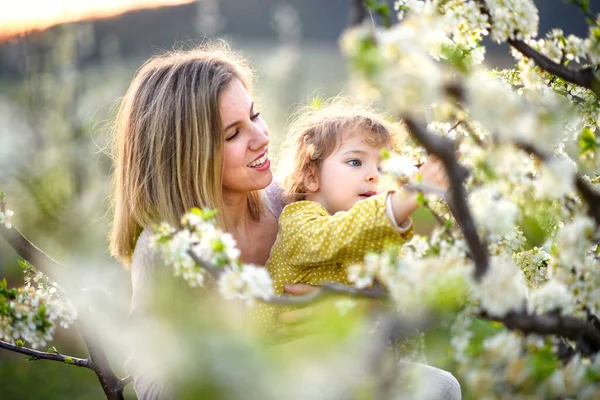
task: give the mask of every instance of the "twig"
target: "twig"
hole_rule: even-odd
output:
[[[112,399],[119,400],[123,399],[123,389],[120,385],[120,382],[112,370],[110,366],[102,345],[100,341],[90,329],[83,328],[80,332],[90,355],[89,360],[90,365],[89,368],[93,370],[97,377],[108,399]],[[67,268],[59,263],[50,257],[34,245],[17,230],[14,226],[9,229],[0,224],[0,234],[22,258],[42,271],[51,278],[52,272],[56,267]]]
[[[445,199],[448,194],[443,190],[437,186],[429,184],[422,182],[416,183],[406,182],[402,187],[407,190],[427,194],[433,194]]]
[[[66,268],[66,267],[50,257],[37,247],[21,234],[21,232],[15,227],[7,228],[3,225],[0,225],[0,236],[4,238],[8,244],[12,247],[19,256],[30,263],[30,264],[35,266],[47,275],[52,278],[53,272],[57,267],[62,268]]]
[[[522,54],[535,62],[535,64],[545,71],[555,75],[566,81],[590,90],[595,94],[596,98],[600,99],[600,81],[596,75],[594,69],[591,67],[576,69],[571,69],[564,66],[553,61],[541,53],[537,51],[521,40],[509,39],[508,43]]]
[[[11,351],[27,355],[36,359],[42,359],[61,362],[63,363],[87,368],[92,369],[89,359],[83,359],[75,357],[68,356],[57,353],[44,352],[36,350],[21,346],[19,346],[0,340],[0,347]]]
[[[588,205],[588,214],[595,220],[597,225],[600,225],[600,193],[593,188],[576,172],[573,177],[575,185],[581,195]],[[533,144],[517,140],[514,141],[516,146],[526,152],[535,156],[541,160],[548,163],[550,156],[534,146]]]
[[[349,27],[353,27],[359,25],[367,18],[369,14],[366,5],[364,4],[364,0],[352,0],[349,12]]]
[[[192,249],[188,249],[187,253],[194,261],[197,264],[204,268],[214,280],[217,280],[220,275],[222,270],[220,270],[215,266],[204,259],[200,258]]]
[[[541,53],[535,50],[522,40],[514,39],[508,39],[508,43],[514,48],[526,57],[534,61],[534,63],[546,72],[553,74],[566,81],[579,86],[589,89],[595,94],[596,98],[600,100],[600,81],[595,73],[594,68],[590,67],[575,69],[571,69],[565,66],[555,62]],[[487,7],[485,0],[478,0],[483,12],[487,15],[490,21],[493,24],[492,16]]]
[[[360,289],[350,286],[337,283],[325,283],[310,294],[299,296],[283,296],[275,297],[269,300],[260,300],[266,304],[279,305],[303,305],[311,303],[317,300],[333,294],[343,294],[355,297],[375,299],[383,299],[388,298],[388,292],[379,285],[377,285],[371,289]]]
[[[464,236],[474,261],[475,267],[474,275],[476,280],[480,280],[488,269],[489,261],[486,249],[477,233],[476,227],[470,212],[468,205],[466,192],[464,188],[463,183],[469,173],[464,167],[457,162],[454,148],[454,144],[450,139],[437,135],[432,134],[418,124],[409,116],[403,118],[412,135],[421,143],[429,153],[437,156],[444,163],[450,180],[449,199],[450,209],[454,216]]]

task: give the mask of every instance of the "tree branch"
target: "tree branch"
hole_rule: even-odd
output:
[[[469,173],[464,167],[457,162],[454,148],[454,144],[451,140],[441,136],[432,134],[418,124],[409,116],[403,118],[412,135],[417,139],[430,154],[434,154],[441,159],[445,166],[450,180],[450,187],[448,197],[450,208],[464,236],[473,258],[475,265],[475,279],[480,280],[488,269],[489,261],[487,251],[477,233],[476,227],[468,207],[467,196],[463,183]]]
[[[574,174],[574,184],[588,206],[588,215],[596,221],[596,224],[600,226],[600,193],[598,192],[592,187],[577,173]],[[548,162],[550,156],[537,148],[533,144],[515,140],[514,143],[519,148],[530,154],[535,156],[544,162]]]
[[[503,323],[507,328],[520,331],[526,334],[531,334],[554,335],[565,337],[572,340],[583,339],[590,346],[592,351],[596,352],[600,351],[600,334],[592,324],[569,315],[560,315],[556,313],[548,313],[539,315],[522,312],[511,311],[502,317],[495,316],[482,312],[479,316],[486,319]]]
[[[123,399],[123,389],[119,380],[113,372],[107,358],[102,345],[100,341],[90,329],[86,328],[92,325],[84,325],[80,332],[90,355],[89,361],[90,365],[89,368],[94,371],[108,399],[112,399],[119,400]],[[59,263],[50,257],[34,245],[19,232],[14,226],[9,229],[0,224],[0,234],[19,255],[28,262],[41,270],[47,275],[52,278],[52,272],[56,267],[67,268]]]
[[[12,247],[19,256],[33,265],[51,278],[53,274],[53,270],[57,268],[66,268],[66,267],[50,257],[37,247],[21,234],[21,232],[15,227],[7,228],[3,225],[0,225],[0,236],[4,238],[8,244]]]
[[[379,285],[377,285],[371,289],[358,289],[358,288],[338,283],[325,283],[310,294],[299,296],[283,296],[275,297],[269,300],[261,300],[261,302],[274,305],[305,305],[333,294],[344,294],[353,297],[376,299],[383,299],[388,298],[388,292]]]
[[[52,353],[39,351],[25,347],[19,346],[0,340],[0,347],[11,351],[27,355],[36,359],[42,359],[56,361],[71,365],[92,369],[89,359],[84,359],[68,356],[58,353]]]
[[[361,24],[368,16],[368,11],[366,5],[364,4],[364,0],[351,0],[351,3],[349,13],[349,27],[353,27]]]
[[[600,81],[592,67],[581,68],[576,70],[564,66],[553,61],[541,53],[537,51],[521,40],[509,39],[508,43],[526,57],[534,61],[535,64],[545,71],[557,76],[566,81],[590,90],[595,94],[596,98],[600,100]]]
[[[590,90],[595,94],[596,98],[600,100],[600,81],[592,67],[576,69],[571,69],[563,65],[553,61],[541,53],[535,50],[522,40],[514,39],[508,39],[508,43],[514,48],[526,57],[531,59],[538,66],[543,70],[556,76],[566,81]],[[491,23],[493,24],[492,16],[487,7],[485,0],[477,0],[481,7],[483,12],[487,15]]]

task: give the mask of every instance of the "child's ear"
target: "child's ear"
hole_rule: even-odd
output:
[[[311,192],[317,192],[319,189],[319,184],[318,179],[317,170],[315,167],[311,166],[307,174],[304,179],[304,184],[308,191]]]

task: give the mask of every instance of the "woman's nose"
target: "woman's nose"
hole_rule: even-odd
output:
[[[255,125],[253,129],[253,136],[251,140],[250,147],[253,150],[258,150],[268,145],[270,141],[267,128],[266,130],[266,124],[263,129],[263,127],[257,126]]]

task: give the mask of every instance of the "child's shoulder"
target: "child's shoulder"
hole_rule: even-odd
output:
[[[303,218],[306,214],[314,215],[325,216],[329,215],[325,208],[319,203],[313,201],[301,200],[289,204],[285,206],[281,215],[280,219],[280,223],[285,223],[291,220],[297,220]]]

